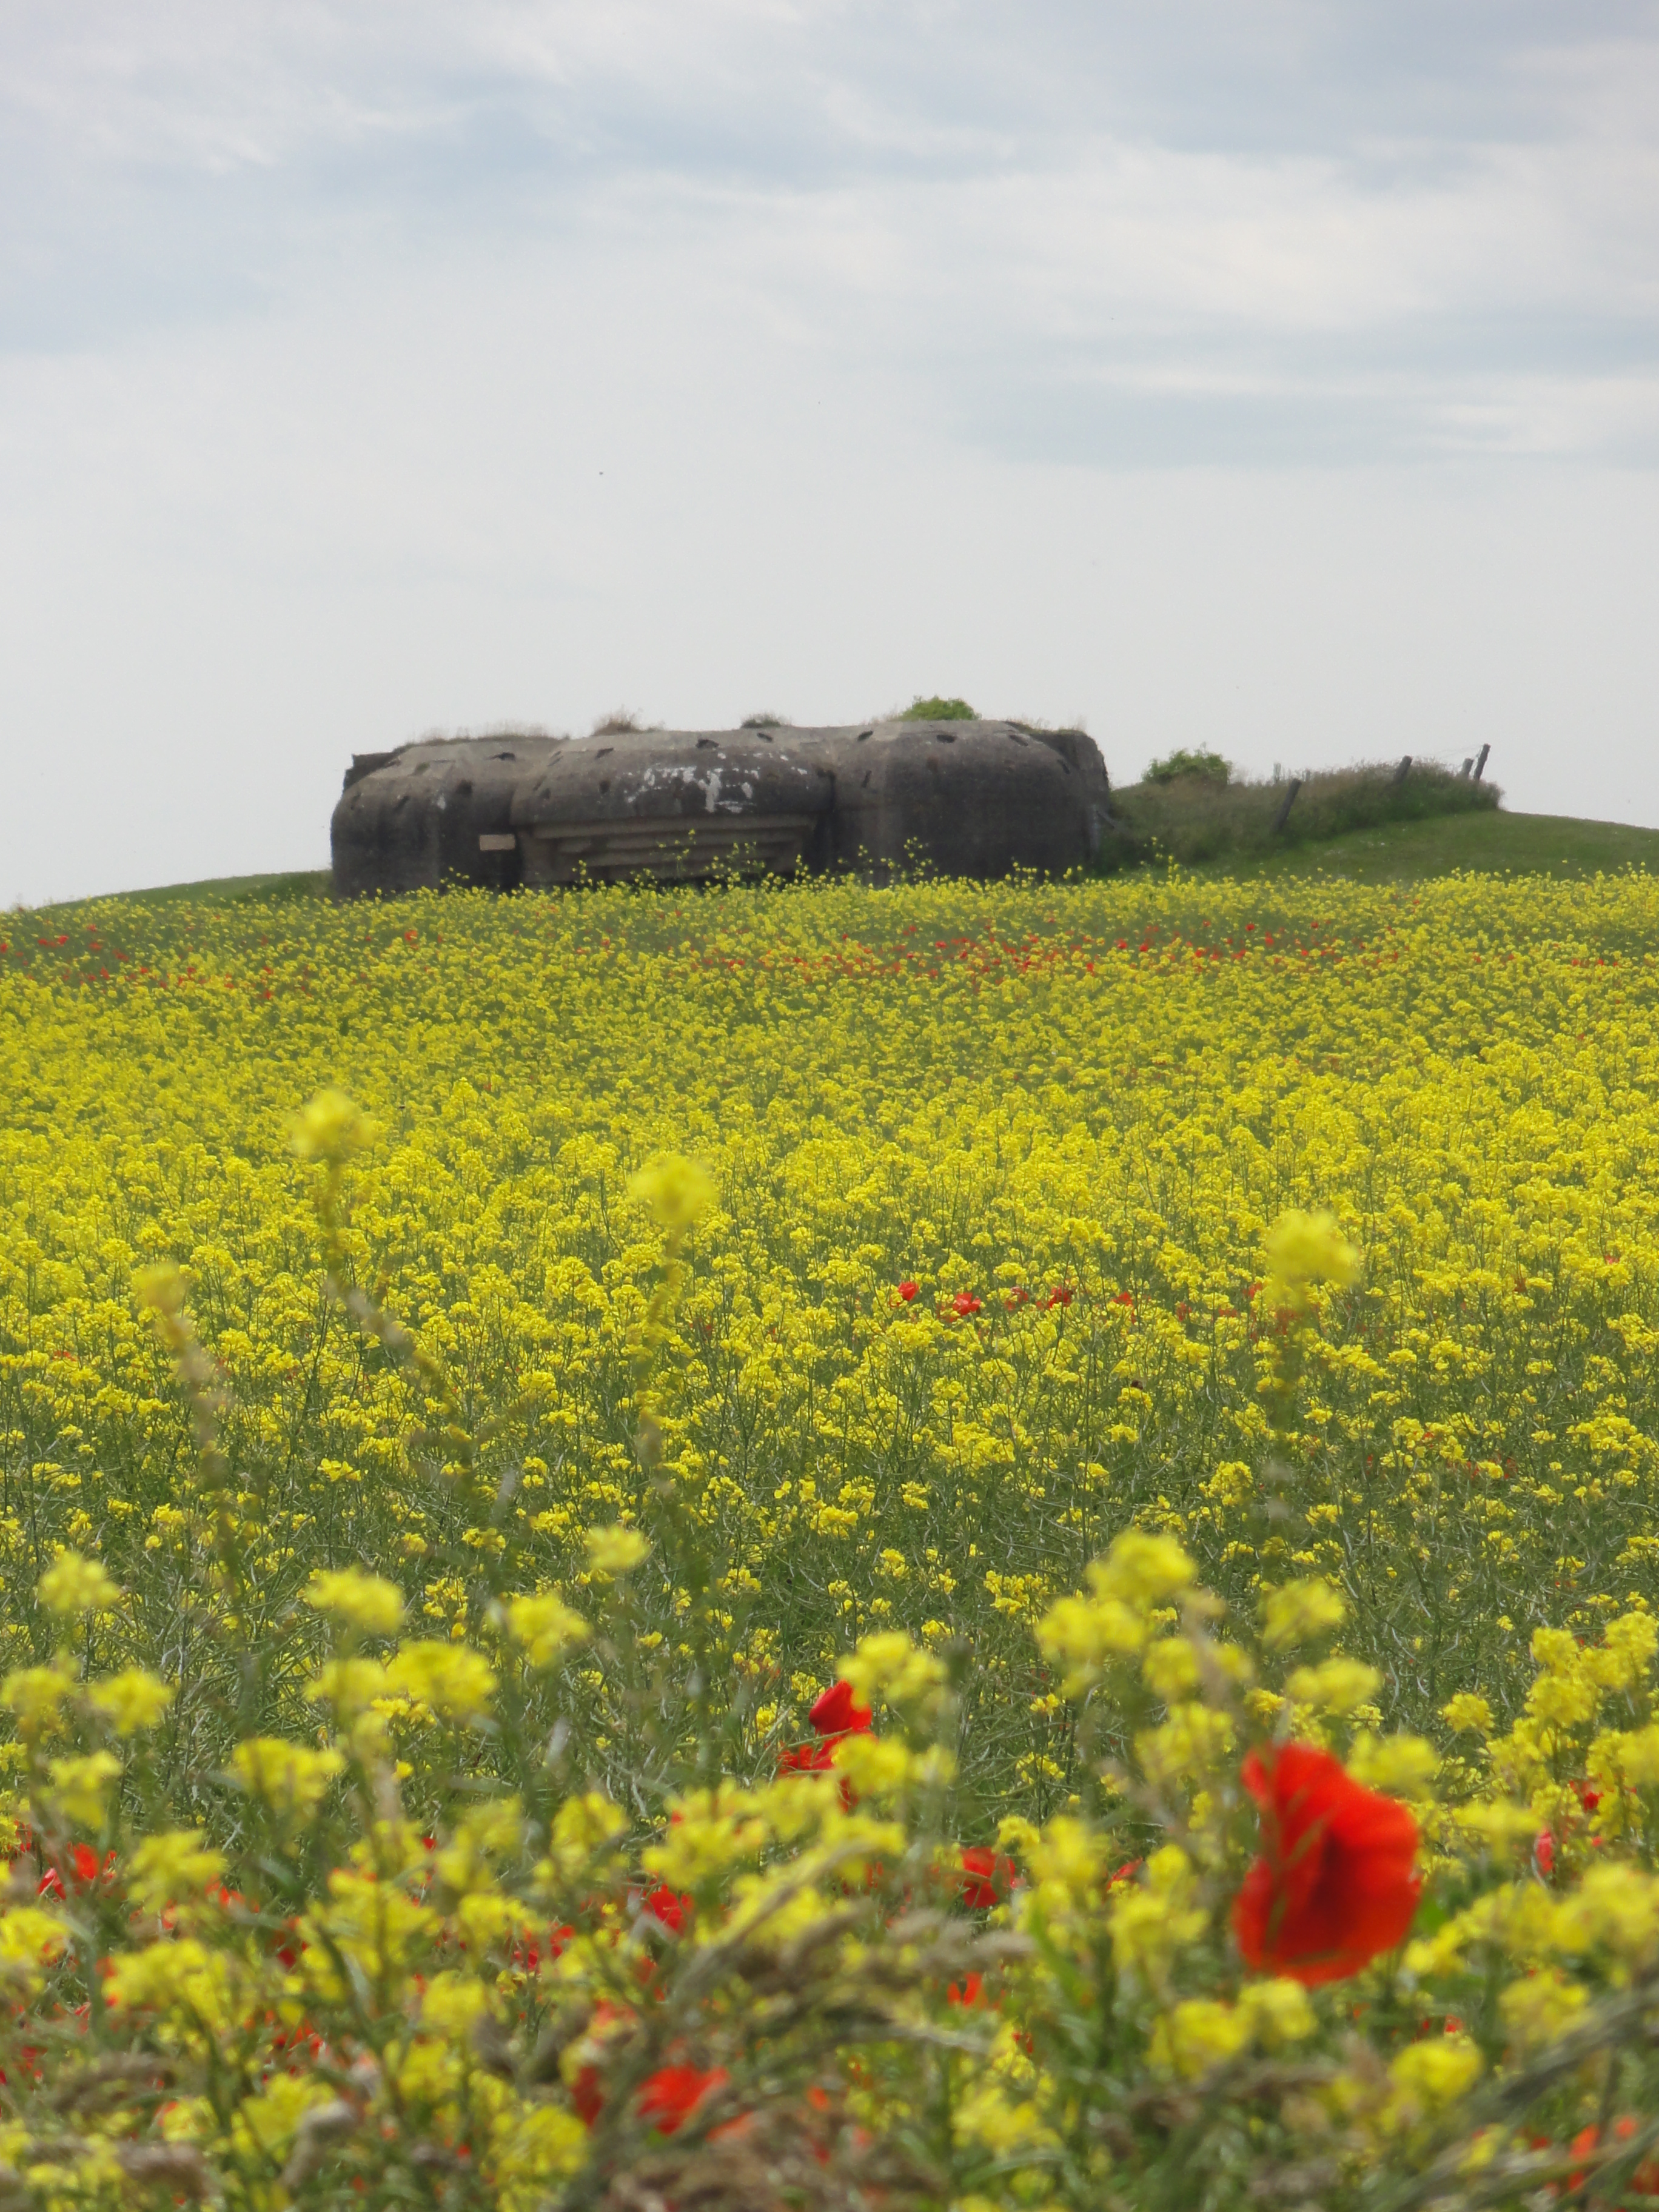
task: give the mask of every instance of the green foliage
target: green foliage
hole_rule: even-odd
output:
[[[1139,859],[1171,858],[1188,865],[1258,857],[1287,847],[1311,845],[1356,830],[1447,815],[1495,811],[1502,796],[1498,787],[1486,781],[1478,784],[1432,763],[1414,763],[1403,779],[1386,763],[1312,773],[1303,778],[1281,826],[1279,819],[1291,790],[1288,783],[1250,781],[1223,782],[1194,771],[1148,779],[1114,792],[1114,805],[1124,833],[1115,848],[1115,865]]]
[[[975,719],[975,710],[963,699],[957,697],[932,696],[924,698],[919,695],[899,719],[920,720],[947,720]]]
[[[1528,875],[1558,878],[1659,869],[1659,830],[1621,823],[1484,809],[1480,811],[1372,826],[1346,832],[1322,844],[1285,847],[1255,860],[1235,860],[1224,865],[1241,877],[1293,877],[1317,870],[1367,881],[1420,881],[1458,872]]]
[[[1222,756],[1212,750],[1180,748],[1150,763],[1145,772],[1144,782],[1166,785],[1182,779],[1196,778],[1208,784],[1225,786],[1231,781],[1232,767]]]

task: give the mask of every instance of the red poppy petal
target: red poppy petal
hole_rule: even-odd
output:
[[[809,1722],[822,1736],[868,1729],[873,1718],[870,1709],[858,1705],[851,1684],[839,1680],[818,1697],[809,1711]]]
[[[1407,1806],[1364,1788],[1328,1753],[1304,1745],[1285,1745],[1267,1757],[1251,1752],[1240,1775],[1260,1808],[1262,1849],[1235,1899],[1233,1921],[1241,1954],[1256,1969],[1288,1973],[1310,1984],[1345,1977],[1403,1940],[1415,1914],[1420,1886],[1413,1867],[1419,1839],[1416,1822]]]
[[[780,1753],[779,1772],[824,1771],[833,1764],[835,1745],[832,1741],[821,1741],[790,1747]]]
[[[641,2117],[660,2135],[675,2133],[705,2097],[724,2085],[729,2076],[722,2068],[707,2071],[688,2065],[664,2067],[647,2079],[636,2095],[635,2108]]]

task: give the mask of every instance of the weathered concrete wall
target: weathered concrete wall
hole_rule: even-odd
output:
[[[456,880],[497,888],[634,878],[698,880],[729,872],[860,870],[883,878],[921,865],[947,874],[994,878],[1018,867],[1057,873],[1093,860],[1110,825],[1109,781],[1097,747],[1082,732],[1042,732],[1002,721],[892,721],[828,728],[603,733],[580,741],[529,736],[428,741],[355,760],[332,823],[337,895],[390,893]]]
[[[511,815],[522,847],[526,884],[626,879],[646,872],[667,879],[701,880],[725,871],[790,873],[799,866],[821,869],[829,861],[829,819],[835,804],[836,781],[814,732],[780,731],[618,732],[572,743],[552,756],[517,792]]]
[[[506,890],[522,881],[522,854],[509,817],[521,781],[566,741],[516,734],[488,738],[421,740],[386,755],[356,756],[333,816],[331,830],[336,896],[343,897],[437,887],[453,879]]]
[[[836,734],[826,750],[836,778],[835,856],[838,863],[886,875],[921,862],[946,875],[997,878],[1020,866],[1053,873],[1087,864],[1097,854],[1109,813],[1109,786],[1098,750],[1085,734],[1067,732],[1062,739],[1000,721],[890,721]]]

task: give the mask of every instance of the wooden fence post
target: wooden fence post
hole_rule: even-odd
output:
[[[1398,787],[1404,784],[1412,763],[1413,756],[1407,755],[1401,759],[1391,780],[1394,787]]]
[[[1478,783],[1481,781],[1485,766],[1491,749],[1489,744],[1483,744],[1474,767],[1473,780]]]
[[[1272,834],[1277,835],[1284,830],[1294,801],[1302,786],[1302,778],[1291,778],[1272,825]]]

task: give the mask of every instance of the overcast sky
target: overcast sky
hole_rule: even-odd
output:
[[[762,708],[815,721],[856,719],[943,689],[993,713],[1086,719],[1120,781],[1175,744],[1213,744],[1253,771],[1413,751],[1458,760],[1486,740],[1512,805],[1659,824],[1659,0],[0,0],[0,891],[23,900],[327,861],[327,821],[349,755],[428,732],[520,721],[577,730],[619,704],[673,725],[722,726]]]

